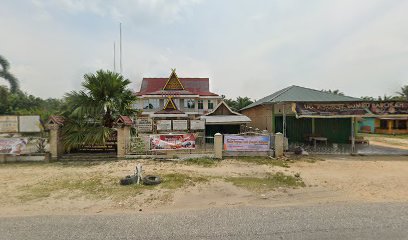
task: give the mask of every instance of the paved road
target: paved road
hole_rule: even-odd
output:
[[[270,208],[248,207],[215,209],[159,214],[138,213],[122,215],[68,216],[47,216],[0,218],[0,239],[36,239],[40,240],[79,239],[218,239],[371,239],[408,239],[408,203],[406,204],[375,204],[353,205],[331,205],[300,207]]]

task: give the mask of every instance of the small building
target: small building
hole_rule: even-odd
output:
[[[309,141],[311,137],[319,137],[329,142],[346,143],[350,141],[352,125],[352,117],[312,117],[298,118],[294,107],[296,103],[318,103],[329,104],[353,102],[363,101],[358,98],[340,95],[298,86],[290,86],[274,93],[259,100],[240,110],[241,113],[247,116],[252,120],[249,126],[274,133],[279,132],[283,133],[285,137],[287,137],[289,142],[300,142]]]
[[[226,134],[237,134],[241,132],[241,128],[251,122],[251,119],[244,115],[233,111],[230,108],[223,100],[216,107],[213,111],[200,117],[201,120],[205,120],[206,131],[205,132],[206,137],[211,138],[217,133]]]
[[[392,135],[401,134],[408,134],[408,117],[397,117],[383,116],[385,117],[369,118],[365,118],[360,122],[359,123],[359,131],[365,133],[388,134],[394,134]]]
[[[143,78],[141,86],[139,91],[135,93],[138,98],[138,100],[134,106],[134,108],[142,111],[142,116],[154,118],[158,114],[162,114],[160,111],[164,109],[169,97],[171,98],[177,110],[182,112],[191,119],[194,119],[211,111],[223,100],[221,96],[210,91],[209,84],[209,78],[179,78],[173,68],[169,78]]]

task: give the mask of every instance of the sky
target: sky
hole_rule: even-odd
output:
[[[117,67],[119,60],[119,23],[122,23],[123,41],[123,75],[132,81],[131,88],[137,92],[143,77],[169,77],[172,68],[176,68],[179,77],[209,77],[211,91],[232,98],[243,96],[258,99],[291,85],[295,85],[318,89],[337,89],[353,97],[393,95],[404,85],[408,85],[408,0],[405,0],[204,0],[2,0],[0,8],[0,53],[11,62],[10,72],[20,79],[22,91],[45,98],[52,97],[61,97],[67,92],[80,89],[84,74],[103,69],[113,70],[113,45],[116,41]],[[0,84],[7,85],[6,81],[0,79]]]

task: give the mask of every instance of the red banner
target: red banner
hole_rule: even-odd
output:
[[[194,134],[167,134],[165,135],[151,135],[150,138],[150,146],[151,150],[176,150],[191,149],[195,149],[195,140],[196,138]]]

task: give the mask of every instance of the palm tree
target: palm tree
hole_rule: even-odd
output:
[[[17,78],[12,74],[9,71],[10,64],[9,63],[1,54],[0,57],[0,63],[1,67],[0,72],[0,77],[5,79],[5,80],[9,82],[10,86],[10,91],[13,92],[13,93],[18,91],[19,89],[19,82]]]
[[[250,98],[246,97],[237,97],[236,102],[236,109],[237,111],[253,103],[253,102]]]
[[[126,115],[133,116],[137,111],[131,107],[137,97],[126,87],[131,83],[128,79],[124,79],[122,75],[109,71],[100,70],[93,74],[84,74],[83,90],[77,91],[73,91],[65,95],[66,102],[64,116],[67,118],[63,128],[64,142],[67,150],[78,147],[84,144],[102,144],[109,138],[113,130],[114,121],[121,115]]]
[[[396,93],[398,94],[403,98],[405,99],[403,100],[408,100],[408,85],[404,85],[406,86],[401,87],[401,91],[399,92]]]
[[[332,94],[344,96],[344,93],[337,89],[333,90],[329,89],[330,90],[322,90],[323,92],[332,93]]]

